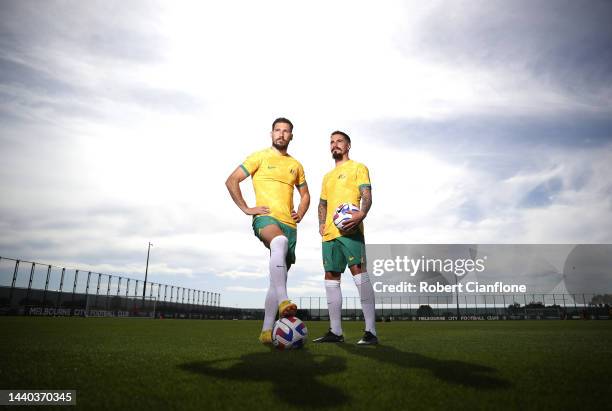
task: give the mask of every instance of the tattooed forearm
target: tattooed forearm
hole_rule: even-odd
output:
[[[371,188],[369,187],[364,187],[360,189],[361,199],[361,206],[360,211],[362,211],[366,216],[372,204],[372,197]]]
[[[321,225],[325,224],[326,217],[327,211],[327,201],[325,200],[320,199],[320,201],[318,207],[318,215],[319,225]]]

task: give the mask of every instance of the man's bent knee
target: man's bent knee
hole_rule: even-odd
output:
[[[365,271],[365,266],[364,266],[361,264],[357,264],[349,266],[349,269],[352,275],[357,275]]]
[[[285,236],[281,234],[273,238],[270,243],[270,250],[276,250],[281,251],[285,254],[287,253],[288,249],[288,238]]]
[[[325,280],[340,280],[341,276],[341,273],[337,272],[332,272],[329,271],[325,272]]]
[[[280,228],[276,224],[271,224],[264,227],[260,230],[259,235],[266,247],[270,248],[271,243],[274,238],[280,236],[284,236],[284,234]]]

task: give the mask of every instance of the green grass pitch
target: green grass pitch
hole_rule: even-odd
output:
[[[337,345],[307,344],[306,349],[287,352],[272,351],[257,342],[260,325],[258,321],[228,321],[70,318],[0,317],[0,389],[77,389],[77,407],[85,409],[301,409],[305,408],[364,409],[608,409],[612,387],[612,321],[391,322],[377,325],[382,344],[377,347],[358,347],[354,343],[361,335],[361,322],[344,322],[346,343]],[[328,326],[326,322],[308,322],[309,338],[322,335]]]

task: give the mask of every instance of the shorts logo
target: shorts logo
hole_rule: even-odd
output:
[[[355,260],[354,259],[354,257],[353,256],[349,256],[349,261]]]

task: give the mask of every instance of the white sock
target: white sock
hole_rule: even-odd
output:
[[[369,331],[376,336],[375,321],[375,296],[373,288],[368,276],[367,271],[353,276],[354,281],[357,287],[359,293],[365,321],[365,331]]]
[[[329,317],[330,319],[330,327],[332,332],[337,335],[342,335],[341,320],[342,298],[340,284],[340,280],[329,280],[325,279],[325,287],[327,299]]]
[[[286,285],[287,277],[286,257],[288,249],[288,239],[284,236],[276,236],[270,243],[270,261],[269,265],[271,286],[274,288],[277,302],[277,306],[281,301],[288,300]]]
[[[267,294],[266,293],[264,323],[263,321],[262,331],[272,329],[275,322],[278,309],[278,305],[275,291],[271,283],[270,283]]]

